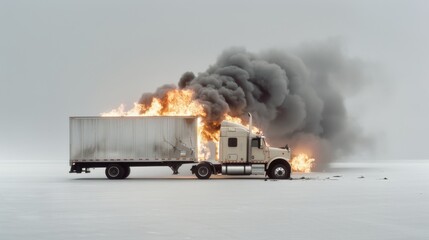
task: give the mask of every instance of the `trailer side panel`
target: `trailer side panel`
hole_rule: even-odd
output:
[[[193,117],[70,117],[70,164],[80,162],[137,161],[197,161],[197,118]]]

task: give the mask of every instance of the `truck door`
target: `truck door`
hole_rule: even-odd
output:
[[[244,162],[248,159],[246,159],[247,150],[246,152],[247,146],[247,138],[245,137],[221,137],[220,150],[220,161],[222,162],[231,163],[235,163]]]
[[[265,145],[263,139],[259,138],[253,138],[251,142],[252,152],[251,162],[257,163],[261,162],[265,162],[266,158],[266,154]]]

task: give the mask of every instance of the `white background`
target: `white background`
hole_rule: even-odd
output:
[[[184,71],[202,72],[214,62],[223,49],[233,46],[242,46],[253,52],[274,48],[287,50],[305,43],[329,41],[338,41],[347,55],[361,59],[371,71],[370,82],[361,92],[348,100],[349,112],[363,127],[364,131],[375,138],[375,151],[370,153],[370,159],[425,159],[427,155],[425,138],[428,131],[427,82],[429,70],[429,27],[429,7],[427,1],[241,1],[71,1],[2,1],[0,3],[0,160],[41,160],[66,161],[68,157],[68,117],[75,115],[98,115],[124,103],[130,106],[145,92],[153,91],[162,84],[176,83]]]

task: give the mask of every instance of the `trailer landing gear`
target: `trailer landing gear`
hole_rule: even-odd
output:
[[[183,164],[171,164],[173,165],[169,165],[169,166],[173,172],[173,175],[177,175],[179,174],[178,170],[181,166]]]

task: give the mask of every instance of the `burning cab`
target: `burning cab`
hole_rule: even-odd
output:
[[[291,172],[291,167],[289,163],[290,155],[290,150],[288,146],[284,148],[277,148],[271,147],[267,144],[263,135],[252,131],[252,125],[250,120],[249,128],[235,122],[224,121],[221,123],[219,147],[219,157],[218,162],[203,161],[197,165],[192,167],[192,171],[199,179],[208,179],[212,174],[233,175],[266,175],[271,178],[278,179],[286,179],[290,178]]]

